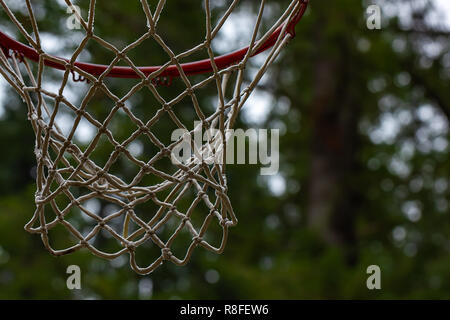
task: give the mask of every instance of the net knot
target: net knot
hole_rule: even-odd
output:
[[[165,260],[170,260],[173,255],[170,249],[171,248],[164,248],[161,250],[162,256],[162,258]]]
[[[80,240],[79,244],[83,247],[88,247],[88,243],[85,239],[81,239],[83,240]]]
[[[201,198],[205,198],[207,196],[206,192],[202,190],[203,191],[198,192],[198,197]]]
[[[116,153],[124,153],[126,152],[126,148],[123,145],[119,144],[115,146],[115,149]]]
[[[187,170],[186,172],[187,176],[191,179],[195,178],[196,175],[194,171],[190,170]]]
[[[102,126],[98,128],[98,132],[101,134],[103,134],[107,132],[108,130],[106,126],[104,125],[102,125]]]
[[[45,198],[42,194],[41,192],[36,192],[35,195],[35,200],[36,204],[40,204],[44,202]]]
[[[57,95],[54,99],[55,103],[59,103],[58,104],[62,102],[63,100],[64,102],[64,97],[61,95]]]
[[[124,51],[118,51],[117,53],[116,51],[116,56],[118,60],[122,60],[124,59],[126,55]]]
[[[40,233],[45,234],[47,235],[48,233],[48,228],[46,226],[42,226],[40,229]]]
[[[218,186],[218,190],[217,188],[215,192],[216,196],[220,196],[218,197],[226,195],[227,191],[227,189],[226,188],[222,186]]]
[[[85,29],[86,37],[88,38],[92,38],[94,34],[93,29],[91,28],[87,28]]]
[[[126,246],[129,252],[134,252],[136,249],[136,247],[134,243],[132,242],[128,242],[127,241]]]
[[[147,87],[152,83],[153,79],[151,81],[148,77],[144,79],[142,79],[141,84],[142,82],[142,86],[146,86]]]
[[[211,208],[213,209],[210,209],[209,215],[211,215],[211,216],[217,213],[218,214],[219,214],[217,210],[215,208]]]
[[[147,164],[146,164],[142,166],[142,169],[144,173],[146,173],[151,172],[153,168],[152,167],[151,165]]]
[[[169,112],[171,111],[171,107],[169,103],[164,103],[163,102],[162,107],[164,110],[164,111]]]
[[[72,144],[70,140],[66,139],[63,144],[63,148],[67,150],[71,145]]]
[[[192,240],[194,244],[198,244],[202,242],[203,240],[203,238],[199,236],[196,236],[192,238]]]
[[[193,93],[195,93],[193,88],[189,86],[190,87],[187,87],[185,91],[187,95],[191,96],[195,94]]]
[[[116,108],[120,109],[125,107],[125,102],[121,100],[120,100],[115,103],[116,107]]]
[[[73,63],[67,62],[64,64],[65,69],[68,70],[73,71],[74,66]]]
[[[83,154],[80,158],[80,159],[82,163],[86,163],[89,159],[89,157],[85,154]]]
[[[76,146],[74,146],[72,142],[68,140],[69,144],[69,145],[66,146],[66,148],[67,152],[74,153],[76,153],[77,149]]]
[[[245,63],[242,61],[237,65],[239,70],[245,70],[246,68],[246,63]]]
[[[72,204],[78,206],[76,207],[80,207],[82,206],[81,202],[77,199],[74,199],[70,202],[72,202]]]
[[[41,47],[37,47],[39,48],[36,48],[36,52],[41,56],[42,55],[46,55],[44,51]]]
[[[201,121],[203,129],[207,130],[208,129],[211,127],[211,121],[206,119],[204,119],[203,121],[202,119],[202,123]]]
[[[171,150],[169,148],[165,147],[166,148],[162,148],[161,151],[160,149],[161,155],[166,156],[170,156],[171,154]]]
[[[57,170],[53,167],[51,168],[49,168],[48,171],[48,176],[50,177],[55,175]]]
[[[104,84],[103,80],[102,79],[98,79],[93,83],[94,87],[95,87],[99,88],[103,86]]]
[[[106,171],[102,169],[99,169],[96,174],[97,178],[97,179],[101,179],[102,178],[106,175]]]
[[[184,216],[182,220],[182,224],[185,224],[190,221],[190,217],[186,216]]]
[[[227,218],[222,219],[220,221],[220,225],[223,227],[227,227],[229,222],[231,221]]]
[[[142,134],[150,134],[150,132],[149,128],[147,128],[144,124],[143,126],[139,126],[139,133]]]
[[[42,159],[43,156],[42,151],[41,149],[36,148],[34,152],[35,154],[35,156],[38,162]]]

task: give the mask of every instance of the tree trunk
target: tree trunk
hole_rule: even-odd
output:
[[[327,54],[326,48],[322,51],[324,54],[315,61],[315,72],[314,93],[311,108],[312,118],[311,165],[307,211],[309,226],[321,236],[328,244],[342,247],[347,260],[349,264],[355,264],[357,257],[356,248],[355,221],[358,193],[353,186],[354,176],[357,170],[355,159],[358,142],[357,126],[359,113],[358,97],[353,88],[355,81],[352,77],[352,71],[351,62],[345,44],[341,43],[341,47],[335,55]],[[320,34],[317,38],[318,46],[322,46]]]

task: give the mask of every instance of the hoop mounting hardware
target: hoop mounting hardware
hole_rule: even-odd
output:
[[[272,33],[252,56],[255,56],[273,47],[284,28],[286,34],[290,34],[292,38],[295,37],[295,28],[303,16],[308,6],[309,0],[297,0],[301,3],[298,10],[285,29],[283,24]],[[39,54],[37,50],[14,39],[5,34],[4,32],[0,31],[0,45],[4,51],[9,50],[20,53],[24,57],[36,62],[39,62]],[[247,47],[215,58],[213,59],[219,71],[231,65],[238,63],[245,57],[250,47]],[[213,67],[210,59],[205,59],[199,61],[181,64],[182,69],[187,76],[213,72]],[[170,86],[173,78],[181,76],[177,66],[172,65],[164,69],[154,80],[154,84],[166,86]],[[140,76],[130,67],[114,66],[106,77],[121,78],[139,78]],[[105,65],[75,62],[75,66],[88,73],[94,76],[99,76],[109,67]],[[163,66],[149,66],[137,68],[147,77],[153,73],[158,72]],[[44,62],[46,66],[61,70],[65,69],[64,64],[46,59]],[[73,76],[74,81],[85,81],[85,78],[81,76],[77,79]],[[57,58],[59,60],[68,61],[67,59]]]

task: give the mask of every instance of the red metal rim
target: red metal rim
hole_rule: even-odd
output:
[[[0,31],[0,46],[7,50],[11,50],[18,53],[31,60],[37,62],[39,61],[39,54],[35,49],[12,38]],[[247,47],[218,57],[214,59],[215,63],[219,70],[226,68],[231,65],[238,63],[245,57],[250,47]],[[213,68],[210,59],[203,60],[182,64],[181,66],[186,76],[213,72]],[[112,68],[106,77],[125,78],[139,78],[140,76],[130,67],[117,66]],[[75,62],[74,65],[85,72],[97,77],[104,73],[108,66],[104,65],[79,62]],[[301,0],[301,6],[295,17],[289,23],[285,31],[295,37],[295,27],[299,22],[303,16],[307,8],[308,0]],[[280,26],[261,46],[257,52],[253,56],[257,55],[269,49],[274,46],[282,31],[284,26]],[[161,72],[158,77],[179,77],[180,73],[176,65],[171,65]],[[160,70],[162,66],[150,66],[137,68],[147,76]],[[67,69],[64,64],[46,59],[44,62],[46,66],[61,70]],[[67,62],[67,59],[57,58]]]

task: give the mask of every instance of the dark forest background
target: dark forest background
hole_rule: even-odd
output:
[[[147,276],[138,276],[129,268],[127,260],[103,261],[84,251],[58,258],[51,256],[44,248],[38,236],[26,233],[22,228],[34,211],[34,135],[26,117],[26,108],[14,92],[1,85],[0,143],[0,299],[88,298],[109,299],[165,299],[172,298],[195,299],[283,299],[450,298],[449,122],[450,118],[450,33],[432,0],[382,0],[382,29],[370,31],[366,25],[366,8],[372,1],[344,0],[311,0],[308,12],[297,28],[297,37],[290,44],[258,89],[258,93],[273,101],[267,113],[257,121],[244,112],[237,127],[281,128],[282,132],[280,147],[281,157],[280,176],[263,180],[259,175],[259,166],[228,166],[229,193],[239,220],[238,226],[231,229],[229,243],[223,255],[217,256],[198,248],[187,267],[166,264]],[[139,1],[98,1],[97,8],[103,18],[97,18],[96,33],[114,35],[113,40],[129,44],[146,27]],[[203,13],[192,0],[168,1],[164,27],[175,51],[202,39],[204,28]],[[56,1],[42,1],[38,17],[41,27],[63,37],[66,32],[82,32],[64,29],[66,13]],[[82,272],[82,290],[69,291],[66,287],[66,267],[72,264],[80,265]],[[379,265],[382,273],[382,290],[369,291],[366,286],[368,265]],[[163,53],[151,51],[150,43],[132,56],[140,64],[149,64],[147,59],[163,59]],[[101,51],[91,47],[90,58],[97,62],[110,59]],[[0,10],[0,26],[5,27],[8,20]],[[87,0],[79,3],[86,15]],[[121,82],[113,81],[112,88],[120,88]]]

